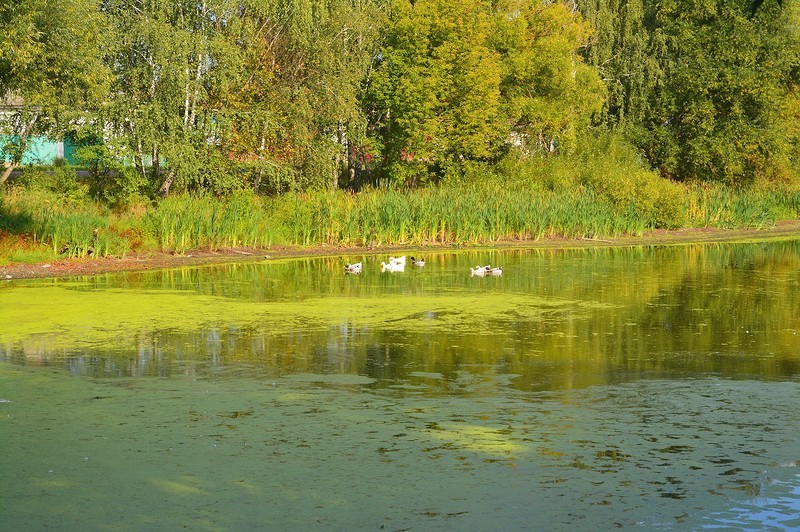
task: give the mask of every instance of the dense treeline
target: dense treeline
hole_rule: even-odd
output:
[[[760,178],[796,179],[798,170],[798,127],[800,123],[800,49],[797,42],[800,35],[800,5],[795,2],[723,0],[699,1],[595,0],[581,3],[581,10],[597,30],[592,43],[586,50],[589,62],[595,66],[607,82],[608,91],[601,121],[621,131],[663,176],[681,180],[696,179],[741,184]]]
[[[207,190],[220,194],[246,188],[267,195],[311,189],[360,188],[384,183],[414,187],[431,182],[466,182],[491,179],[557,187],[563,185],[626,190],[612,182],[631,178],[656,190],[649,172],[678,181],[698,180],[740,185],[762,180],[794,182],[800,177],[800,2],[765,0],[755,12],[748,0],[580,0],[576,3],[533,0],[23,0],[0,0],[0,92],[18,104],[4,119],[3,149],[9,161],[0,179],[5,182],[33,136],[74,137],[84,145],[78,155],[94,172],[89,185],[94,196],[114,202],[178,190]],[[576,170],[558,183],[551,175],[553,158],[570,160]]]

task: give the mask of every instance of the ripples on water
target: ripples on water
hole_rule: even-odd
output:
[[[104,528],[124,514],[124,528],[242,528],[275,525],[288,529],[529,529],[602,529],[633,526],[669,529],[776,526],[791,529],[799,527],[798,384],[702,379],[683,381],[651,381],[557,392],[524,393],[508,390],[477,396],[426,395],[428,376],[420,376],[416,388],[374,389],[371,380],[356,376],[299,375],[272,381],[194,381],[189,379],[98,381],[68,379],[40,371],[4,371],[0,375],[4,397],[2,443],[4,521],[14,529],[79,523],[86,528]]]
[[[344,276],[335,260],[322,260],[111,277],[76,282],[48,281],[3,285],[0,291],[0,406],[0,520],[10,529],[332,529],[428,530],[603,529],[638,526],[648,529],[800,529],[800,405],[798,247],[794,244],[651,250],[440,257],[404,276]],[[505,265],[502,279],[468,279],[464,267],[488,261]]]

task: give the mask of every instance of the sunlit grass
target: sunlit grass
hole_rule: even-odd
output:
[[[48,261],[55,257],[51,250],[39,247],[31,248],[28,246],[16,248],[11,248],[0,240],[0,266],[16,263],[30,264]]]
[[[15,262],[32,262],[60,257],[113,256],[124,256],[133,248],[129,238],[120,233],[117,226],[121,218],[99,203],[88,200],[68,199],[49,191],[13,189],[4,194],[0,208],[0,232],[6,236],[5,240],[13,242],[13,234],[17,239],[17,245],[12,245],[15,257],[9,252],[2,255]]]
[[[251,194],[239,193],[223,200],[207,195],[194,196],[190,195],[175,196],[161,200],[143,216],[144,232],[159,249],[166,250],[174,250],[181,253],[194,248],[218,249],[225,247],[268,247],[273,244],[274,238],[272,226],[260,199]]]
[[[721,185],[669,183],[668,194],[659,195],[635,187],[652,185],[646,180],[634,184],[630,195],[610,186],[575,185],[570,187],[526,187],[489,179],[479,184],[438,186],[412,190],[368,189],[358,193],[342,191],[311,191],[264,199],[246,191],[221,198],[209,195],[177,195],[151,203],[139,203],[122,212],[114,211],[95,201],[62,198],[53,193],[37,190],[9,189],[0,197],[0,263],[35,262],[61,257],[112,256],[122,257],[133,251],[153,249],[182,253],[190,249],[267,248],[276,245],[311,246],[379,246],[383,245],[488,244],[504,240],[539,240],[545,238],[611,238],[623,235],[641,236],[654,229],[683,227],[764,228],[780,220],[800,218],[800,190],[777,186],[736,189]]]
[[[744,190],[737,190],[730,187],[694,184],[686,186],[686,208],[690,225],[694,227],[711,227],[730,228],[747,227],[762,228],[784,219],[797,219],[800,214],[800,190],[786,187],[761,187]]]
[[[342,191],[306,193],[280,198],[275,222],[286,228],[287,243],[298,245],[326,244],[337,245],[468,244],[493,242],[510,239],[536,239],[559,236],[570,238],[642,234],[644,230],[657,227],[656,221],[629,208],[619,210],[606,198],[588,189],[572,191],[516,191],[489,185],[427,188],[413,191],[381,190],[367,190],[356,195]]]

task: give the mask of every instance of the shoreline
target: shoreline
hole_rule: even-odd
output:
[[[13,263],[0,267],[0,280],[75,277],[90,276],[107,273],[168,269],[190,266],[310,257],[361,255],[374,255],[384,253],[412,252],[421,253],[489,249],[553,249],[682,245],[800,239],[800,220],[786,220],[764,229],[747,229],[688,228],[673,230],[657,230],[638,237],[632,236],[598,239],[582,238],[578,239],[548,238],[537,240],[510,240],[479,244],[460,245],[446,244],[433,244],[422,246],[355,246],[351,247],[323,245],[308,247],[277,246],[266,249],[237,248],[213,251],[203,250],[191,250],[182,255],[157,251],[132,254],[124,258],[98,258],[62,259],[55,261],[33,264]]]

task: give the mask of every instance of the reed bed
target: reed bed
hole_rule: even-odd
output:
[[[260,199],[252,194],[239,193],[223,199],[207,195],[194,196],[190,195],[174,196],[161,200],[148,210],[144,218],[145,233],[161,250],[172,250],[182,253],[189,249],[201,248],[210,249],[245,247],[256,248],[266,248],[274,243],[274,230]]]
[[[629,198],[589,186],[532,190],[491,181],[477,185],[440,186],[413,190],[375,189],[354,193],[342,191],[310,191],[266,199],[244,192],[221,198],[208,195],[178,195],[120,214],[90,200],[64,202],[62,198],[40,191],[8,190],[0,198],[0,247],[8,258],[12,248],[29,245],[33,256],[39,257],[43,248],[51,257],[123,256],[132,250],[157,249],[182,253],[190,249],[265,248],[275,245],[313,246],[317,245],[352,246],[459,244],[493,243],[502,240],[536,240],[548,237],[579,238],[611,238],[625,234],[640,235],[660,227],[765,227],[783,219],[800,218],[800,190],[784,187],[763,187],[739,190],[719,185],[674,185],[668,198],[673,201],[678,186],[678,209],[660,209],[658,194],[638,193]]]
[[[772,225],[778,220],[787,219],[797,219],[800,215],[800,188],[776,186],[771,187],[763,186],[744,190],[718,185],[706,185],[692,184],[686,186],[686,210],[690,226],[696,227],[709,227],[730,228],[747,227],[760,228]]]
[[[275,224],[285,227],[286,244],[301,245],[327,244],[334,245],[413,245],[491,242],[508,239],[540,239],[546,236],[561,236],[569,238],[612,236],[627,233],[641,234],[652,222],[637,216],[633,208],[620,211],[604,198],[587,189],[574,192],[539,191],[535,193],[483,187],[437,187],[405,192],[394,190],[372,190],[354,194],[341,191],[303,193],[276,200]]]
[[[31,238],[27,245],[32,248],[43,246],[48,249],[52,257],[124,256],[131,250],[132,244],[128,238],[120,234],[111,224],[117,219],[109,210],[94,202],[71,199],[66,199],[53,193],[44,191],[26,191],[14,190],[6,193],[0,206],[0,228],[11,234],[26,235]]]

